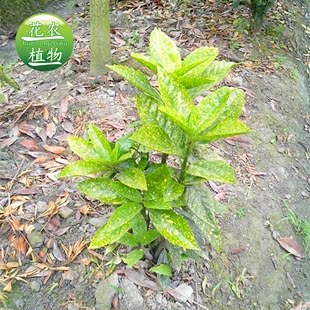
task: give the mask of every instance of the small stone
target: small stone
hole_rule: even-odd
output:
[[[158,293],[155,298],[157,303],[160,304],[162,304],[163,297],[162,294],[160,294]]]
[[[62,207],[61,207],[58,212],[61,217],[65,219],[69,218],[73,212],[73,210],[66,206]]]
[[[25,304],[25,302],[21,299],[17,299],[16,301],[15,299],[15,304],[18,310],[19,309],[23,309],[23,308]]]
[[[180,285],[174,290],[181,296],[177,299],[182,302],[187,302],[185,301],[190,300],[192,299],[192,295],[194,291],[193,291],[192,287],[183,283],[183,284]]]
[[[31,290],[36,292],[40,291],[41,285],[38,281],[31,281],[29,284],[29,285],[31,289]]]
[[[40,232],[36,231],[32,231],[28,236],[28,239],[30,243],[33,248],[38,247],[39,247],[43,244],[44,238],[42,234]]]
[[[101,226],[107,222],[107,219],[106,218],[102,216],[102,217],[95,218],[91,218],[88,220],[89,224],[97,228],[101,227]]]
[[[143,310],[145,309],[143,299],[139,290],[134,283],[133,283],[127,279],[124,279],[122,282],[121,287],[123,291],[123,299],[121,302],[121,309],[134,310]]]
[[[73,304],[68,304],[67,310],[78,310],[81,309],[77,306]]]
[[[304,191],[302,191],[301,194],[303,198],[309,198],[309,194]]]
[[[291,199],[291,194],[286,194],[285,197],[288,201],[289,200]]]
[[[278,149],[278,152],[282,154],[285,153],[285,147],[284,146],[280,146]]]
[[[36,206],[37,208],[37,212],[42,213],[46,211],[48,207],[47,203],[44,201],[38,201]]]
[[[96,309],[101,310],[110,310],[113,297],[117,292],[117,290],[119,286],[118,276],[115,272],[109,277],[100,281],[98,285],[95,293],[96,303]]]

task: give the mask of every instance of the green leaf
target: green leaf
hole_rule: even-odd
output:
[[[188,174],[204,178],[204,179],[209,180],[217,181],[227,183],[235,183],[236,180],[234,170],[231,166],[224,161],[218,160],[199,160],[189,166],[186,171]]]
[[[182,62],[182,67],[174,73],[179,76],[184,74],[203,63],[203,66],[206,67],[210,64],[211,64],[218,54],[218,50],[217,48],[209,47],[201,47],[196,49],[185,58]]]
[[[141,249],[136,249],[127,254],[126,257],[123,257],[122,260],[127,264],[129,268],[131,268],[142,259],[144,255],[144,251]]]
[[[88,141],[82,138],[76,137],[69,137],[68,139],[68,143],[72,152],[73,152],[80,157],[85,160],[88,159],[101,159],[101,155],[97,153],[91,142]]]
[[[202,233],[206,239],[210,242],[213,248],[220,252],[222,248],[222,239],[220,227],[218,222],[212,209],[208,208],[210,204],[210,196],[208,199],[204,194],[203,196],[203,191],[199,192],[195,190],[190,190],[186,196],[187,205],[189,210],[188,214],[197,227]]]
[[[4,103],[8,103],[8,100],[6,96],[0,91],[0,104]]]
[[[136,101],[139,118],[145,123],[157,123],[158,109],[158,102],[152,98],[144,94],[138,94],[137,97],[137,101]]]
[[[162,275],[164,275],[169,277],[173,276],[172,275],[171,267],[165,264],[160,264],[159,266],[155,266],[149,269],[151,270],[148,271],[152,272]]]
[[[83,160],[74,162],[65,167],[57,176],[57,178],[69,177],[76,176],[86,176],[90,174],[108,170],[109,169],[106,165],[106,162],[101,160],[94,160],[91,159],[87,160]]]
[[[142,190],[147,190],[147,186],[145,177],[143,171],[137,168],[133,167],[122,171],[118,174],[116,176],[117,179],[122,183],[132,188],[134,188]]]
[[[182,151],[178,149],[173,143],[165,131],[160,127],[156,125],[148,124],[142,125],[142,127],[132,134],[131,139],[137,142],[150,149],[161,152],[166,154],[177,155],[182,156]]]
[[[134,247],[139,245],[139,243],[135,236],[133,234],[126,232],[118,241],[118,243],[131,247]]]
[[[181,59],[179,51],[174,41],[171,39],[159,29],[155,28],[152,32],[150,36],[150,49],[151,57],[155,60],[160,64],[161,64],[164,69],[169,72],[172,72],[180,68],[181,68]]]
[[[151,243],[157,239],[160,235],[158,231],[156,230],[148,230],[143,236],[141,240],[140,241],[141,245],[145,246]]]
[[[189,126],[196,129],[196,132],[199,133],[212,126],[215,122],[219,120],[221,116],[224,112],[230,95],[234,89],[226,87],[222,87],[213,92],[202,100],[199,104],[195,106],[191,113],[189,120]]]
[[[92,249],[102,247],[106,245],[111,244],[117,241],[126,233],[130,226],[130,222],[133,217],[138,213],[139,213],[142,208],[141,204],[131,203],[127,203],[116,209],[107,222],[107,223],[102,226],[97,232],[91,242],[90,247]]]
[[[88,129],[88,135],[97,153],[101,155],[104,159],[110,159],[111,147],[109,142],[101,131],[96,126],[91,124]]]
[[[188,92],[184,86],[172,75],[162,69],[158,69],[158,81],[160,94],[165,106],[177,110],[186,120],[189,115],[191,110],[194,106],[191,98]]]
[[[147,225],[146,221],[144,217],[141,213],[139,213],[132,219],[131,224],[131,225],[133,232],[133,233],[136,239],[140,242],[147,231]]]
[[[123,77],[129,82],[143,92],[156,99],[160,99],[160,97],[158,93],[151,85],[148,80],[146,76],[142,71],[124,66],[120,65],[114,65],[110,66],[106,66],[113,70],[118,74]]]
[[[164,238],[173,244],[181,247],[185,249],[192,249],[199,250],[199,247],[193,233],[190,228],[188,224],[183,217],[172,211],[160,210],[150,210],[150,217],[153,225]]]
[[[167,202],[170,202],[179,198],[183,194],[184,190],[184,186],[176,181],[171,177],[169,169],[166,165],[157,165],[159,166],[150,173],[146,174],[146,178],[148,187],[148,191],[144,193],[144,199],[146,203],[152,201],[153,205],[157,206],[161,204],[166,205],[166,207],[161,207],[167,209],[172,207],[168,204],[164,204]]]
[[[171,204],[170,202],[166,202],[162,199],[159,198],[159,199],[149,201],[145,201],[144,206],[148,209],[168,210],[171,210],[172,208]]]
[[[145,55],[136,53],[132,53],[131,56],[132,58],[138,62],[152,71],[156,73],[157,73],[157,67],[158,63],[150,57]]]
[[[175,109],[164,106],[159,106],[158,108],[161,113],[162,113],[179,127],[186,133],[190,136],[191,136],[194,134],[194,130],[187,125],[187,121],[183,116],[183,115],[178,113]]]
[[[230,71],[232,67],[236,66],[236,64],[232,62],[220,61],[214,61],[203,70],[198,66],[194,69],[188,72],[180,78],[180,82],[186,87],[192,98],[205,94],[207,90],[216,84],[220,82],[227,76]],[[192,72],[195,70],[197,72]]]
[[[79,190],[86,195],[94,199],[96,199],[102,202],[112,204],[120,204],[128,202],[130,200],[137,202],[141,202],[141,195],[138,190],[128,187],[119,182],[116,182],[106,178],[94,178],[90,179],[80,182],[77,186],[78,190]]]
[[[251,132],[251,131],[245,124],[238,120],[234,120],[228,119],[222,122],[221,122],[212,129],[206,133],[199,136],[195,137],[195,141],[206,143],[209,143],[216,140],[233,136],[235,136]]]

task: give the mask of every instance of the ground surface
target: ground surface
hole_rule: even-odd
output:
[[[224,237],[224,250],[220,255],[209,249],[209,260],[186,263],[180,272],[174,272],[171,285],[189,299],[179,299],[161,291],[149,274],[145,274],[146,261],[129,273],[120,263],[107,284],[105,276],[114,271],[112,261],[118,264],[118,257],[103,256],[103,251],[87,253],[87,244],[98,227],[107,220],[111,209],[88,201],[76,192],[72,183],[56,180],[57,172],[73,157],[67,148],[66,137],[73,134],[82,135],[88,122],[96,123],[112,140],[126,132],[128,124],[136,119],[133,88],[113,74],[100,78],[90,78],[87,71],[89,66],[89,16],[82,1],[74,10],[64,7],[53,9],[67,19],[74,31],[76,43],[74,56],[62,69],[47,73],[33,71],[18,61],[14,48],[14,41],[3,38],[0,60],[21,86],[21,91],[15,93],[6,88],[5,93],[10,96],[10,104],[4,106],[0,112],[0,261],[0,280],[7,293],[3,308],[28,310],[65,309],[110,309],[105,304],[113,304],[114,309],[245,309],[300,309],[307,308],[298,302],[310,302],[310,275],[309,258],[297,259],[283,250],[275,239],[290,236],[300,244],[304,242],[287,219],[288,207],[301,219],[310,221],[310,112],[307,67],[309,41],[307,37],[306,10],[301,4],[280,3],[269,21],[267,34],[249,38],[244,31],[247,27],[242,18],[247,12],[233,12],[229,5],[203,4],[162,6],[158,3],[124,1],[112,13],[112,41],[114,58],[132,65],[128,57],[129,51],[144,51],[149,34],[156,25],[177,41],[184,54],[197,47],[206,45],[220,47],[220,58],[242,62],[224,82],[228,86],[240,87],[247,92],[247,103],[242,118],[255,132],[241,139],[227,140],[211,146],[218,154],[233,164],[238,176],[238,184],[231,186],[209,183],[216,198],[228,204],[230,212],[220,219]]]

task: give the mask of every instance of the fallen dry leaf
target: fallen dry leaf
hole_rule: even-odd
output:
[[[31,139],[27,139],[22,141],[21,140],[20,144],[25,147],[25,148],[34,150],[38,150],[39,148],[35,141],[36,140]]]
[[[64,153],[65,149],[64,147],[58,146],[44,145],[44,149],[45,149],[50,152],[55,154],[60,155]]]
[[[46,128],[46,133],[47,137],[51,138],[55,135],[56,131],[57,130],[55,125],[54,122],[52,122],[48,124]]]
[[[276,239],[281,246],[287,251],[297,257],[298,257],[302,258],[306,256],[304,250],[301,245],[291,238],[285,237],[281,238]]]
[[[300,302],[296,307],[289,309],[292,310],[305,310],[310,309],[310,302],[304,302],[306,303]]]

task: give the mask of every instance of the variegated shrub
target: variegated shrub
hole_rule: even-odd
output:
[[[219,252],[222,244],[220,230],[215,214],[223,211],[223,206],[212,200],[198,184],[211,180],[219,182],[233,183],[235,180],[234,169],[224,161],[217,159],[205,159],[192,162],[189,157],[197,145],[209,143],[224,138],[250,132],[249,128],[238,119],[245,101],[245,96],[243,90],[226,87],[221,87],[210,93],[210,88],[221,81],[235,64],[230,62],[214,60],[218,53],[217,49],[208,47],[198,48],[182,60],[178,48],[172,40],[158,29],[154,29],[150,38],[150,55],[132,54],[135,60],[158,75],[158,88],[152,87],[146,75],[141,71],[123,66],[115,65],[110,67],[141,91],[137,96],[137,109],[141,121],[138,129],[129,135],[117,140],[115,144],[108,142],[100,130],[93,125],[89,126],[88,139],[70,138],[69,143],[71,148],[82,160],[75,162],[64,168],[58,177],[81,176],[91,176],[77,185],[78,189],[90,198],[116,206],[115,210],[106,224],[97,231],[90,245],[94,249],[115,243],[137,248],[122,259],[130,266],[143,258],[143,247],[150,245],[159,248],[155,257],[160,257],[159,262],[167,263],[173,261],[177,268],[184,257],[195,253],[203,253],[205,239]],[[162,164],[157,164],[149,160],[149,155],[153,150],[162,154]],[[178,160],[179,168],[170,167],[166,163],[167,156],[174,156]],[[162,264],[152,270],[161,274],[169,275],[166,265]],[[207,95],[199,104],[194,104],[193,100],[200,95]],[[166,255],[158,255],[162,249]]]

